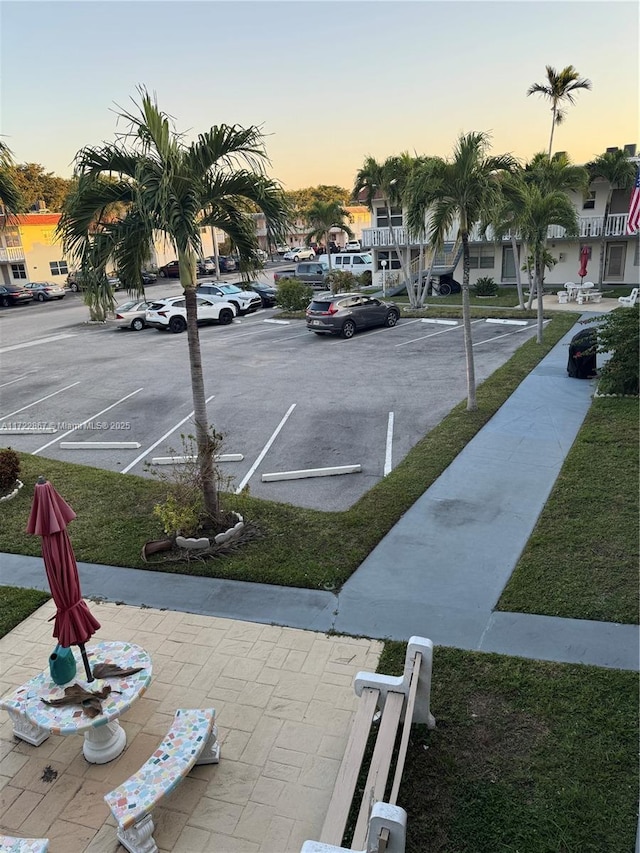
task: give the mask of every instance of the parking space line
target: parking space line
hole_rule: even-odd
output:
[[[62,440],[68,435],[74,432],[78,429],[109,411],[121,403],[143,390],[142,388],[139,388],[99,412],[87,418],[79,424],[74,425],[73,429],[68,430],[58,437],[32,452],[32,455],[35,455],[52,445]]]
[[[392,445],[393,439],[394,417],[394,412],[389,412],[388,419],[386,443],[385,462],[383,476],[387,476],[392,470]]]
[[[79,384],[81,384],[77,381],[56,391],[25,406],[6,415],[0,416],[0,420],[4,420],[15,415],[40,403]]]
[[[270,448],[296,406],[295,402],[289,408],[254,463],[249,470],[234,493],[239,494],[248,482]]]
[[[76,333],[69,333],[65,334],[62,334],[51,336],[1,348],[0,349],[0,354],[24,348],[26,348],[57,341],[71,337],[77,336]]]
[[[397,347],[403,346],[435,336],[448,333],[462,329],[464,327],[462,326],[450,327],[437,332],[432,333],[395,345]],[[472,325],[477,323],[484,322],[481,320],[470,321]]]
[[[0,388],[1,388],[14,383],[20,381],[28,376],[30,374],[26,374],[22,376],[4,383],[0,384]]]
[[[309,334],[308,330],[298,334],[297,334],[279,338],[280,339],[273,341],[274,345],[281,343],[285,343],[292,339],[303,336],[308,338]]]
[[[143,452],[121,471],[122,474],[126,474],[142,459],[188,420],[194,415],[194,411],[191,411],[190,413]],[[205,400],[205,404],[207,404],[213,399],[215,395],[212,395]]]

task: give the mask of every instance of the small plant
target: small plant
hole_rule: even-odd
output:
[[[276,303],[278,307],[286,311],[302,311],[306,309],[312,299],[313,292],[311,287],[298,279],[292,278],[287,278],[279,281],[277,287],[277,292]]]
[[[496,296],[498,292],[498,285],[492,277],[485,276],[478,278],[473,288],[474,295],[479,296]]]
[[[361,289],[362,288],[368,288],[372,286],[372,271],[367,270],[356,277],[359,279]]]
[[[360,283],[357,277],[349,271],[333,270],[327,274],[326,279],[327,288],[334,294],[357,291],[360,289]]]
[[[14,489],[20,473],[20,459],[17,453],[11,448],[0,449],[0,496]]]
[[[637,304],[634,308],[623,308],[617,309],[597,320],[598,353],[610,353],[610,357],[601,369],[598,389],[600,393],[638,396],[640,388],[639,366],[640,362],[640,337],[639,308]]]
[[[199,465],[197,459],[197,443],[194,436],[181,434],[182,451],[179,455],[171,448],[169,454],[181,457],[186,461],[174,464],[169,470],[159,470],[147,464],[146,468],[166,486],[167,496],[165,500],[155,505],[153,511],[162,524],[164,532],[169,535],[196,536],[203,528],[211,526],[212,520],[208,520],[205,516]],[[216,457],[220,455],[223,437],[212,428],[210,436],[214,455],[214,474],[219,490],[229,489],[231,479],[220,474],[219,468],[215,463]]]

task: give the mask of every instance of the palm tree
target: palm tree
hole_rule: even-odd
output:
[[[279,239],[284,235],[287,208],[281,187],[263,174],[267,159],[262,135],[258,127],[218,125],[199,135],[195,142],[187,144],[145,89],[139,87],[140,103],[135,113],[120,112],[130,128],[114,142],[82,149],[76,156],[77,190],[68,198],[58,228],[67,252],[98,280],[103,280],[107,263],[114,259],[119,277],[128,283],[141,282],[140,270],[155,235],[161,235],[174,247],[179,263],[181,285],[184,289],[187,319],[187,336],[200,478],[206,515],[214,524],[220,517],[217,481],[213,461],[214,442],[208,424],[197,319],[196,262],[201,253],[201,226],[210,225],[224,230],[243,261],[243,273],[249,276],[261,266],[252,215],[256,208],[264,213],[271,233]],[[126,213],[118,219],[102,215],[117,202],[126,204]]]
[[[573,105],[575,101],[575,93],[582,89],[591,90],[591,81],[585,78],[580,78],[572,64],[557,72],[552,66],[546,65],[547,82],[531,84],[527,92],[527,96],[534,94],[540,94],[547,98],[551,101],[552,121],[548,152],[548,157],[551,158],[554,132],[555,126],[563,121],[566,116],[566,110],[561,107],[566,102]]]
[[[16,215],[19,210],[21,202],[20,193],[14,179],[12,171],[14,166],[13,156],[11,151],[5,143],[0,140],[0,202],[5,209],[5,224],[12,215]]]
[[[370,154],[366,157],[363,165],[356,175],[352,195],[353,199],[360,199],[361,193],[365,194],[364,201],[372,212],[374,208],[374,199],[382,200],[386,213],[392,243],[401,266],[402,273],[408,290],[410,277],[404,254],[400,249],[396,229],[391,226],[391,207],[402,206],[411,173],[416,161],[408,152],[404,152],[399,155],[390,157],[382,163],[378,162]]]
[[[353,232],[344,220],[351,220],[350,215],[339,201],[324,201],[316,200],[311,204],[306,213],[307,222],[311,230],[307,237],[307,241],[324,239],[326,248],[329,270],[331,270],[331,253],[329,249],[330,234],[331,228],[338,228],[347,233],[350,238],[354,236]]]
[[[515,168],[516,162],[511,155],[488,157],[489,136],[481,131],[459,136],[451,161],[433,158],[418,164],[410,182],[408,201],[408,225],[412,233],[419,233],[424,226],[425,209],[431,213],[428,228],[429,240],[434,250],[441,250],[447,234],[456,226],[463,250],[462,306],[467,377],[467,411],[477,410],[474,364],[471,333],[469,290],[469,273],[470,269],[469,242],[470,232],[496,204],[500,191],[500,175]]]
[[[564,228],[569,236],[576,236],[578,228],[578,216],[574,205],[564,191],[550,188],[544,184],[524,180],[521,173],[518,178],[503,183],[503,192],[510,201],[512,208],[518,211],[517,225],[522,241],[527,244],[529,252],[533,259],[533,284],[531,293],[537,295],[537,342],[542,344],[543,326],[543,280],[546,261],[546,245],[548,228],[552,225],[558,225]]]
[[[591,179],[602,178],[608,181],[609,186],[604,213],[599,262],[598,285],[603,283],[606,249],[606,229],[614,189],[630,189],[634,183],[636,170],[634,165],[623,150],[618,149],[603,153],[586,166]]]

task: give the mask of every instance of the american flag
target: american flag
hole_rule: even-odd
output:
[[[638,230],[640,223],[640,163],[637,168],[636,178],[630,201],[627,225],[626,231],[627,235],[634,235]]]

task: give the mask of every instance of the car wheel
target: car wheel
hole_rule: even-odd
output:
[[[76,283],[72,283],[70,286],[70,290],[73,292],[77,292],[79,291],[79,287]]]
[[[451,294],[452,290],[450,285],[447,283],[442,283],[439,287],[439,295],[443,296],[447,296]]]
[[[180,333],[185,331],[187,327],[186,321],[181,317],[177,316],[171,318],[169,324],[169,330],[173,333]]]
[[[398,311],[392,310],[388,312],[385,321],[385,325],[388,327],[395,327],[398,321],[399,317]]]
[[[3,307],[9,307],[10,303],[10,300],[6,297],[2,297],[2,299],[0,299],[0,305]]]
[[[160,276],[158,277],[165,278],[166,276],[166,272],[163,270],[159,270],[158,275]]]
[[[44,294],[41,293],[37,295],[37,301],[43,302],[45,299],[45,298]]]
[[[131,323],[131,329],[135,331],[139,331],[143,329],[144,327],[144,321],[140,318],[135,318]]]
[[[233,322],[233,312],[229,309],[224,309],[220,312],[219,319],[219,323],[223,325],[227,325]]]
[[[343,337],[347,339],[352,338],[355,333],[356,329],[355,323],[351,320],[346,320],[343,325],[341,332]]]

